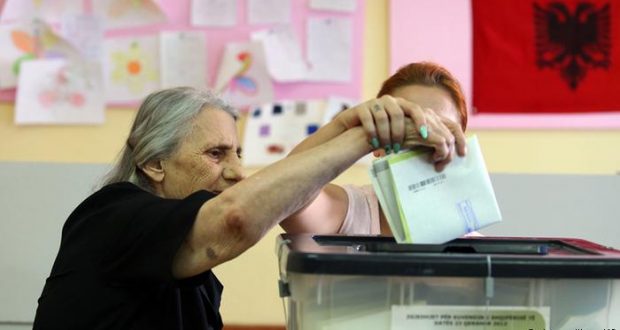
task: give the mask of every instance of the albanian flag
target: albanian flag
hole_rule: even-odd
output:
[[[620,111],[620,0],[472,0],[474,60],[473,67],[473,103],[477,113],[562,113]]]

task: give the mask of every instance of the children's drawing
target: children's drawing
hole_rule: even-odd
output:
[[[23,61],[27,60],[31,60],[36,58],[35,51],[35,41],[34,37],[27,32],[22,30],[10,30],[10,36],[14,46],[19,50],[23,51],[23,55],[19,56],[13,63],[11,67],[12,71],[15,76],[18,76],[19,72],[20,65]]]
[[[255,80],[251,77],[246,75],[252,65],[252,54],[249,52],[241,52],[236,56],[238,61],[241,63],[241,68],[235,75],[230,84],[230,89],[232,93],[237,92],[242,93],[246,95],[253,96],[258,92],[258,88]]]
[[[247,120],[245,130],[243,147],[244,151],[243,163],[247,166],[260,166],[268,164],[283,158],[300,142],[319,128],[324,114],[325,102],[321,101],[286,101],[273,104],[265,104],[252,110]]]
[[[231,43],[227,44],[220,65],[215,87],[218,92],[222,93],[223,97],[233,104],[240,107],[257,105],[262,103],[271,102],[273,99],[273,85],[269,76],[266,68],[264,51],[260,42],[247,42],[245,43]]]
[[[143,53],[138,43],[134,41],[126,51],[119,51],[111,54],[114,67],[112,74],[112,80],[117,83],[126,85],[130,91],[135,93],[143,90],[145,86],[149,81],[153,81],[157,79],[157,73],[153,67],[153,63],[149,63],[149,58]]]
[[[67,103],[76,108],[82,108],[85,104],[85,94],[73,85],[75,77],[71,77],[68,71],[68,67],[62,67],[52,75],[52,84],[44,89],[39,91],[37,98],[41,106],[45,109],[49,109],[58,104]]]
[[[106,57],[106,88],[107,100],[114,102],[131,102],[138,101],[149,93],[159,88],[159,44],[157,35],[148,37],[111,39],[106,41],[106,47],[108,54]]]
[[[104,34],[104,23],[100,17],[88,14],[65,16],[62,22],[60,31],[63,36],[79,53],[85,60],[102,62]]]
[[[22,67],[19,82],[20,86],[17,93],[15,123],[20,124],[36,124],[53,123],[57,124],[78,123],[102,123],[104,119],[104,99],[100,92],[102,88],[101,66],[96,64],[86,64],[82,62],[70,62],[64,59],[44,59],[25,62]]]
[[[84,1],[78,0],[7,0],[4,9],[0,18],[0,22],[28,21],[34,19],[40,19],[49,22],[59,22],[64,15],[69,15],[80,14],[84,12]],[[0,3],[4,2],[0,0]]]
[[[142,26],[162,23],[168,20],[158,4],[152,0],[98,0],[93,2],[93,8],[95,13],[102,16],[106,23],[106,27],[110,29]]]
[[[10,88],[16,86],[21,64],[26,61],[36,59],[66,58],[71,59],[77,58],[78,54],[75,48],[67,41],[54,32],[50,26],[39,20],[27,24],[23,23],[4,25],[0,25],[0,47],[3,51],[0,54],[0,88]]]

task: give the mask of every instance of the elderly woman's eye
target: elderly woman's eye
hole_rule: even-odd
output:
[[[221,150],[217,149],[212,149],[207,151],[207,155],[214,158],[218,158],[218,159],[222,157],[224,153]]]

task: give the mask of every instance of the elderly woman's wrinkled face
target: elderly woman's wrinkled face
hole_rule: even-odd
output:
[[[219,109],[205,109],[197,117],[190,132],[183,141],[175,154],[162,162],[164,176],[162,181],[160,194],[167,198],[183,198],[196,191],[203,189],[215,193],[219,193],[243,179],[243,175],[240,157],[241,150],[237,137],[236,122],[231,115]]]
[[[402,98],[417,104],[423,108],[429,108],[433,110],[441,116],[449,119],[457,123],[461,122],[458,109],[451,96],[446,90],[440,87],[419,85],[408,85],[410,86],[399,87],[389,95]]]

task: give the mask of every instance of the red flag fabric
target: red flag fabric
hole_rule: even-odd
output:
[[[471,0],[473,19],[473,104],[477,113],[564,113],[620,111],[620,0]]]

